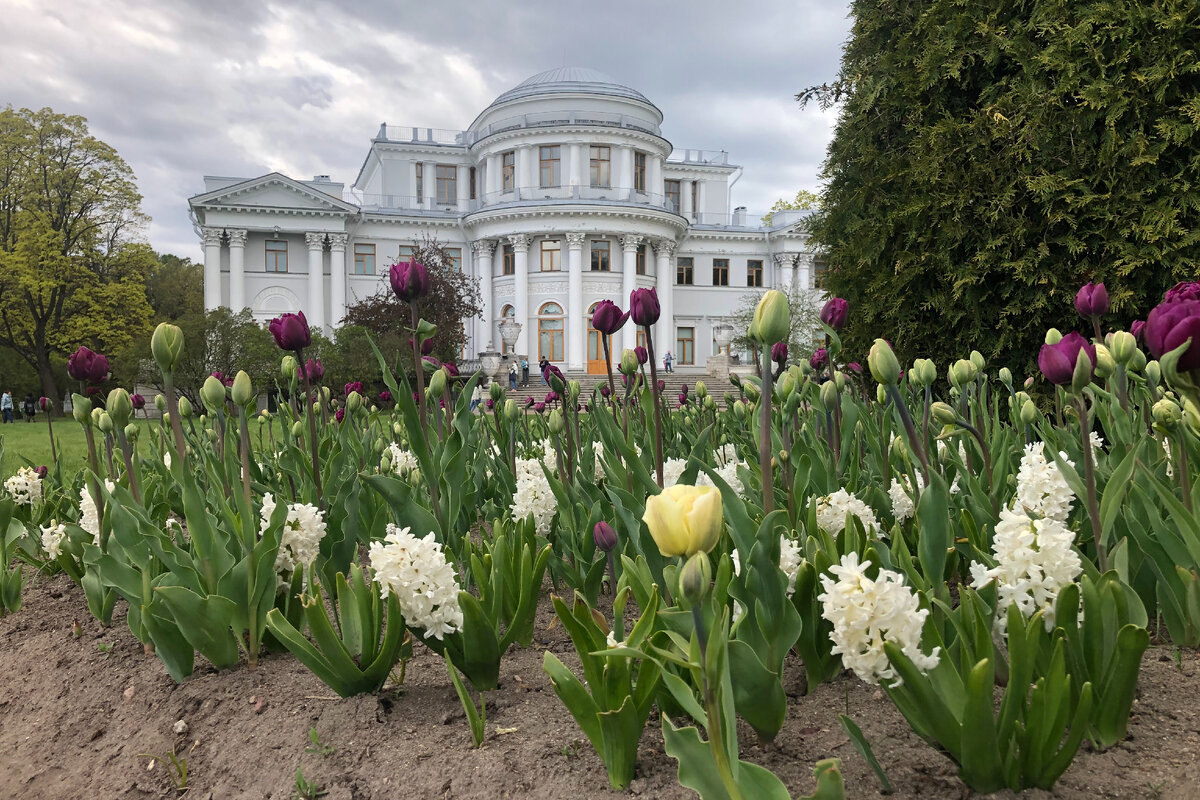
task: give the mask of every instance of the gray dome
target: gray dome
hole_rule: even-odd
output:
[[[598,94],[629,99],[653,106],[650,100],[636,90],[615,81],[612,77],[593,69],[578,67],[561,67],[536,74],[497,97],[490,107],[511,101],[543,95],[567,93],[579,93]]]

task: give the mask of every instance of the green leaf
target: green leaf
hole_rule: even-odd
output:
[[[857,724],[849,717],[843,714],[839,714],[839,719],[857,752],[867,761],[881,783],[882,789],[882,794],[891,794],[894,790],[882,767],[879,763],[868,741]]]

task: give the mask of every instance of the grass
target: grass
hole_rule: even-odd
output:
[[[39,414],[32,423],[20,422],[0,425],[0,480],[6,479],[26,464],[26,459],[35,466],[42,465],[50,466],[52,462],[49,436],[44,416]],[[63,473],[64,481],[70,481],[77,472],[85,466],[87,457],[86,440],[82,427],[70,417],[59,417],[54,419],[54,432]],[[138,446],[143,454],[150,452],[149,443],[158,424],[158,420],[150,421],[139,419],[136,423],[140,430]],[[102,435],[97,432],[98,447],[102,447]]]

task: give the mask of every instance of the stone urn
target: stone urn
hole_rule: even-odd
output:
[[[503,344],[503,352],[507,353],[514,350],[523,326],[514,320],[506,318],[500,323],[499,328]]]
[[[724,321],[713,326],[713,337],[718,347],[718,351],[727,354],[730,352],[730,347],[734,337],[734,329],[732,325]]]
[[[499,381],[502,367],[502,358],[500,352],[488,350],[480,353],[479,357],[481,369],[484,374],[488,376],[491,381]]]

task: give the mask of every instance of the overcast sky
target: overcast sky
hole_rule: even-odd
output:
[[[350,185],[381,123],[463,130],[497,95],[536,73],[563,65],[595,68],[642,92],[664,112],[663,134],[678,148],[725,150],[745,169],[732,198],[755,213],[801,188],[814,189],[834,119],[831,112],[799,108],[793,97],[801,89],[836,77],[842,44],[849,30],[848,0],[761,0],[754,2],[611,0],[605,3],[546,0],[384,2],[260,2],[252,0],[0,0],[5,42],[0,49],[0,103],[86,116],[92,133],[115,147],[133,168],[152,222],[148,236],[155,249],[201,259],[203,253],[188,216],[186,198],[203,190],[203,174],[250,177],[276,170],[300,180],[322,172]]]

